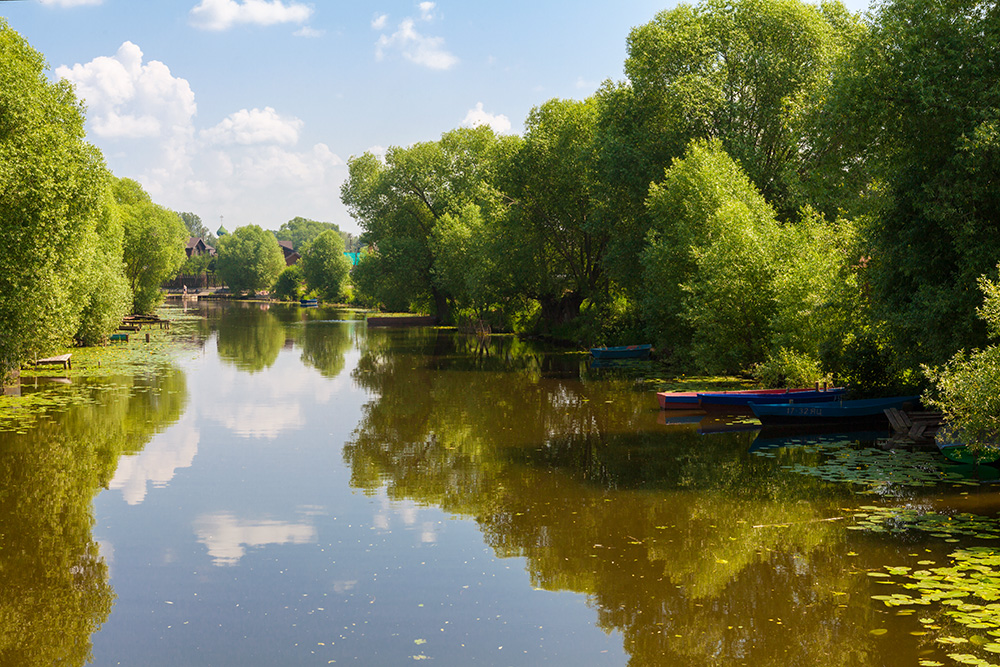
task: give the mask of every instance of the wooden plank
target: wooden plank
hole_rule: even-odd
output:
[[[65,354],[56,356],[37,360],[33,363],[36,367],[40,365],[62,365],[64,369],[71,369],[71,359],[72,353]]]
[[[890,422],[890,423],[894,431],[904,433],[908,432],[912,424],[910,420],[905,413],[896,408],[889,408],[883,411]]]

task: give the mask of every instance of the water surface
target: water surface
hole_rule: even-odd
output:
[[[976,633],[951,623],[941,607],[907,614],[871,598],[899,586],[867,575],[888,565],[947,564],[954,549],[983,542],[970,536],[953,543],[921,531],[859,531],[852,510],[871,505],[996,515],[995,488],[942,481],[941,465],[924,461],[890,484],[858,484],[828,471],[818,475],[802,472],[857,448],[858,435],[827,437],[834,449],[817,448],[815,436],[771,438],[739,423],[664,419],[652,394],[615,369],[590,369],[582,355],[497,335],[486,341],[439,329],[369,329],[350,312],[257,304],[197,305],[201,319],[175,332],[185,345],[171,363],[157,362],[135,376],[84,380],[44,391],[73,392],[75,403],[30,428],[0,435],[0,664],[134,665],[396,665],[427,660],[449,665],[918,665],[921,660],[955,664],[938,636]]]

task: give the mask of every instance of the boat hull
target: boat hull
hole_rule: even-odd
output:
[[[919,400],[919,396],[906,396],[881,399],[872,399],[803,403],[768,404],[751,402],[749,406],[763,425],[810,424],[889,423],[883,411],[890,408],[902,409],[909,404],[916,404]]]
[[[661,410],[678,410],[713,409],[737,407],[748,408],[750,402],[767,403],[774,403],[791,401],[804,402],[832,401],[841,398],[846,390],[842,388],[835,388],[825,391],[818,391],[806,388],[784,389],[762,390],[758,389],[715,392],[658,392],[657,395]]]
[[[599,348],[590,348],[590,354],[596,359],[604,360],[613,359],[644,359],[650,356],[652,345],[639,345]]]

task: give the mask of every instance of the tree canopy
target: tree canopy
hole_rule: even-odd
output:
[[[286,265],[283,254],[273,234],[256,225],[245,225],[219,239],[217,266],[217,271],[225,283],[235,292],[254,292],[271,288]]]

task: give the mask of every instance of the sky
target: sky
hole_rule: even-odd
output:
[[[347,176],[347,161],[353,156],[436,139],[451,129],[485,123],[502,133],[520,133],[530,109],[552,98],[586,99],[605,80],[622,80],[628,32],[676,4],[671,0],[579,0],[569,3],[535,0],[478,1],[338,0],[0,0],[0,16],[48,60],[50,77],[70,79],[87,107],[87,139],[101,150],[113,174],[138,180],[157,203],[179,212],[194,212],[211,231],[255,224],[270,230],[297,216],[333,223],[354,234],[360,230],[340,200],[340,186]],[[847,0],[848,9],[862,12],[868,5],[862,0]]]

